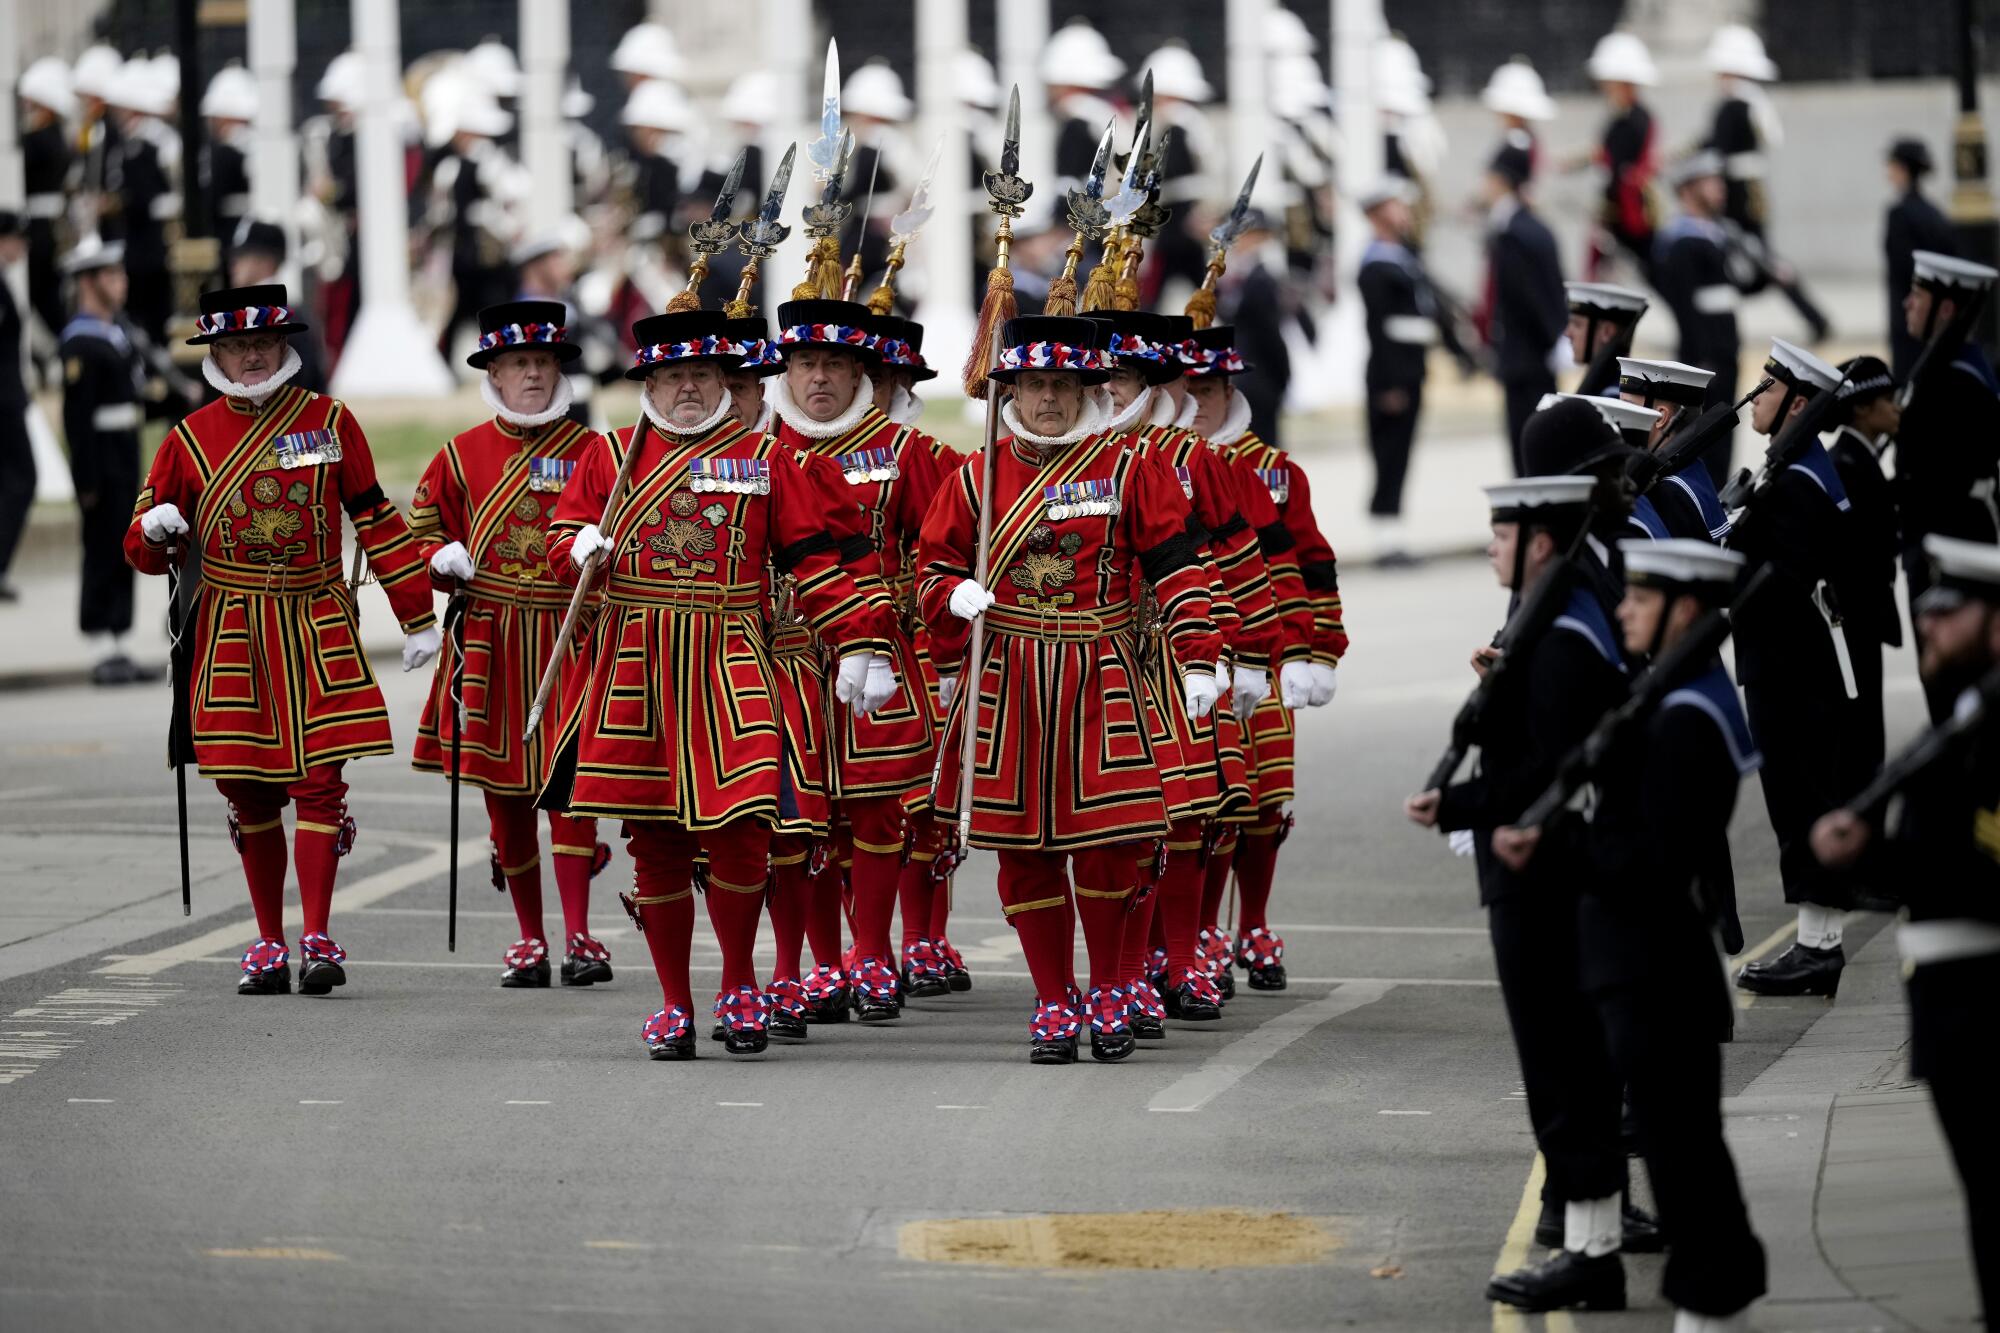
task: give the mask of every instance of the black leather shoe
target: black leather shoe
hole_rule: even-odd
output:
[[[1667,1248],[1666,1236],[1658,1218],[1633,1204],[1627,1199],[1623,1205],[1621,1247],[1625,1253],[1660,1253]]]
[[[613,972],[609,962],[587,959],[575,954],[566,954],[561,969],[561,984],[565,986],[588,986],[613,981]],[[546,963],[543,967],[546,974]]]
[[[949,990],[955,992],[965,992],[971,990],[973,985],[973,980],[969,971],[963,968],[953,967],[947,975],[946,981]]]
[[[1048,1041],[1038,1041],[1031,1043],[1030,1058],[1032,1064],[1065,1065],[1075,1063],[1077,1056],[1077,1041],[1074,1036]]]
[[[1742,968],[1737,975],[1737,987],[1753,994],[1772,996],[1835,996],[1845,961],[1844,952],[1838,944],[1829,948],[1813,948],[1794,943],[1775,958],[1751,963]]]
[[[843,984],[835,993],[816,1005],[809,1005],[806,1016],[806,1023],[847,1023],[851,1016],[851,989]]]
[[[909,966],[901,969],[902,995],[911,998],[932,998],[949,994],[951,989],[948,980],[941,976],[917,976]]]
[[[1122,1060],[1130,1056],[1136,1048],[1136,1040],[1132,1034],[1102,1034],[1092,1031],[1091,1036],[1091,1057],[1098,1062],[1113,1062]]]
[[[761,1053],[767,1049],[769,1043],[767,1031],[758,1030],[727,1033],[724,1037],[724,1048],[728,1053],[737,1055]]]
[[[551,982],[551,969],[545,956],[527,968],[505,968],[500,984],[504,988],[548,988]]]
[[[1287,980],[1284,966],[1280,962],[1264,967],[1244,964],[1248,973],[1247,984],[1252,990],[1265,991],[1284,991],[1287,987]]]
[[[879,997],[863,997],[857,989],[853,997],[853,1010],[856,1018],[865,1023],[892,1021],[900,1016],[901,1007],[894,999]]]
[[[1625,1275],[1617,1252],[1593,1258],[1574,1251],[1560,1250],[1546,1260],[1525,1266],[1511,1273],[1494,1275],[1486,1288],[1486,1298],[1530,1312],[1543,1312],[1573,1307],[1611,1311],[1626,1309]]]
[[[299,981],[299,992],[306,995],[326,995],[335,987],[344,985],[346,980],[344,970],[341,965],[328,959],[307,959],[301,966]]]
[[[1143,1041],[1163,1041],[1167,1035],[1162,1019],[1146,1016],[1136,1016],[1128,1020],[1132,1035],[1135,1039]]]
[[[1223,998],[1226,1001],[1234,998],[1236,988],[1233,976],[1233,967],[1225,966],[1216,978],[1216,982]]]
[[[289,994],[292,988],[289,964],[241,975],[237,989],[239,995]]]
[[[692,1060],[696,1058],[696,1044],[691,1034],[681,1039],[648,1046],[648,1055],[651,1060],[672,1061]]]
[[[1182,1021],[1205,1022],[1218,1021],[1222,1015],[1220,1006],[1195,996],[1191,992],[1176,988],[1164,992],[1162,998],[1168,1017]]]
[[[804,1018],[778,1011],[774,1008],[767,1022],[768,1029],[770,1036],[791,1039],[806,1039],[810,1033]]]

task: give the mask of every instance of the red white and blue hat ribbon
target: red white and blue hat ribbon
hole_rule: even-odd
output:
[[[281,305],[264,306],[260,305],[239,308],[200,315],[197,319],[197,333],[202,336],[214,336],[226,333],[242,332],[289,323],[292,318],[291,309]]]
[[[745,345],[720,335],[708,335],[700,339],[643,346],[635,352],[633,367],[658,365],[686,359],[713,357],[745,357],[748,351]]]
[[[518,322],[509,324],[483,334],[478,341],[477,350],[484,351],[501,348],[563,343],[566,338],[566,326],[543,322],[532,322],[524,324]]]
[[[756,369],[768,366],[782,364],[782,356],[776,344],[772,340],[760,338],[745,340],[742,345],[746,349],[742,369]]]
[[[1135,334],[1112,332],[1104,354],[1114,358],[1129,357],[1159,362],[1165,362],[1170,346],[1152,343]]]
[[[1238,350],[1232,347],[1217,349],[1200,349],[1201,360],[1199,366],[1201,370],[1212,373],[1236,374],[1245,371],[1245,364]]]
[[[830,323],[807,323],[788,326],[780,331],[778,341],[782,344],[818,344],[850,346],[859,350],[877,351],[883,339],[859,327]]]
[[[915,368],[922,366],[922,361],[907,341],[878,335],[877,342],[877,349],[886,363],[897,366]]]
[[[1039,341],[1025,345],[1003,348],[1000,354],[999,369],[1011,371],[1026,370],[1069,371],[1098,371],[1107,369],[1104,354],[1096,349],[1057,342]]]
[[[1179,359],[1184,366],[1195,369],[1207,366],[1207,353],[1193,337],[1172,344],[1166,345],[1166,349]]]

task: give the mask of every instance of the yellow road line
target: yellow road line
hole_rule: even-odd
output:
[[[1533,1234],[1541,1213],[1541,1198],[1546,1166],[1539,1152],[1533,1159],[1520,1202],[1495,1265],[1495,1273],[1510,1272],[1526,1264],[1534,1251]],[[1492,1305],[1492,1327],[1495,1333],[1523,1333],[1536,1327],[1536,1316],[1495,1301]],[[1549,1333],[1575,1333],[1576,1326],[1568,1311],[1554,1311],[1541,1316],[1539,1326]]]

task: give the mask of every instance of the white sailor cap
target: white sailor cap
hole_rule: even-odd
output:
[[[104,242],[98,234],[93,232],[83,237],[71,251],[62,258],[59,269],[66,275],[75,275],[124,264],[124,247],[122,241]]]
[[[1647,310],[1649,302],[1645,293],[1630,288],[1608,283],[1571,281],[1564,284],[1569,309],[1573,312],[1590,312],[1634,321]]]
[[[1623,560],[1627,585],[1647,587],[1703,585],[1725,589],[1733,588],[1746,560],[1742,554],[1702,540],[1679,538],[1656,540],[1638,538],[1621,540],[1618,544]]]
[[[1913,254],[1913,285],[1937,289],[1983,292],[1989,289],[2000,276],[2000,270],[1980,263],[1927,250],[1915,250]]]
[[[1405,177],[1390,175],[1383,177],[1373,186],[1357,198],[1356,202],[1361,211],[1366,213],[1391,200],[1400,200],[1407,205],[1415,202],[1417,190],[1413,183]]]
[[[1714,372],[1676,361],[1620,357],[1618,361],[1620,370],[1619,387],[1621,393],[1632,394],[1649,401],[1662,401],[1685,405],[1698,405],[1703,402],[1707,386],[1714,376]]]
[[[1934,584],[1917,599],[1916,610],[1920,613],[1938,613],[1953,610],[1967,600],[2000,601],[2000,546],[1938,535],[1925,536],[1923,548],[1933,568]]]
[[[1782,339],[1772,338],[1772,351],[1764,367],[1764,373],[1805,394],[1836,390],[1843,378],[1842,371],[1804,349]]]
[[[1592,475],[1554,475],[1520,478],[1484,488],[1495,521],[1519,521],[1532,514],[1583,508],[1588,504],[1599,481]]]
[[[1574,399],[1589,404],[1614,430],[1648,433],[1661,413],[1655,409],[1625,402],[1619,398],[1558,392],[1544,394],[1537,404],[1537,412],[1548,409],[1563,401]]]
[[[1669,185],[1677,189],[1696,180],[1711,176],[1718,177],[1724,175],[1724,165],[1722,157],[1712,149],[1700,149],[1685,156],[1669,165],[1665,173]]]

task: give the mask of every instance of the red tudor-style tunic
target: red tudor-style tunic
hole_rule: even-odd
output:
[[[851,429],[825,440],[809,439],[779,417],[774,419],[776,440],[801,463],[808,457],[826,461],[833,505],[853,504],[861,531],[880,555],[883,577],[895,580],[904,545],[918,534],[932,499],[943,484],[948,471],[928,437],[911,427],[898,425],[872,406]],[[821,692],[831,750],[826,776],[828,796],[834,801],[872,797],[910,798],[922,791],[934,765],[935,737],[932,707],[922,696],[924,677],[910,634],[899,625],[894,630],[893,664],[898,680],[898,693],[877,710],[860,719],[833,700],[830,690]]]
[[[570,473],[596,434],[567,419],[524,430],[496,418],[455,436],[433,459],[417,486],[409,520],[426,564],[438,549],[454,541],[464,545],[474,566],[464,624],[466,730],[460,742],[461,778],[479,788],[502,795],[532,795],[539,791],[558,721],[556,709],[547,711],[534,738],[522,740],[527,712],[548,661],[570,599],[570,587],[556,579],[545,558],[546,529]],[[448,636],[425,705],[414,750],[413,766],[421,771],[446,772],[455,710],[448,706],[456,651]],[[583,633],[570,644],[566,671],[581,657]],[[451,592],[451,580],[432,577],[441,591]]]
[[[1115,436],[1098,434],[1045,457],[1010,436],[999,444],[995,464],[990,589],[998,600],[986,613],[987,649],[974,681],[963,680],[947,716],[932,793],[939,819],[957,818],[960,733],[970,699],[977,707],[971,841],[980,847],[1066,850],[1160,836],[1167,830],[1167,813],[1143,711],[1132,589],[1139,573],[1155,588],[1169,649],[1184,671],[1212,672],[1220,640],[1210,616],[1207,570],[1186,528],[1186,503],[1172,477]],[[951,591],[973,570],[978,532],[979,463],[970,461],[939,494],[922,529],[919,598],[941,671],[956,670],[971,627],[948,610]]]
[[[1225,455],[1253,471],[1250,492],[1260,485],[1277,514],[1284,535],[1271,528],[1263,546],[1267,553],[1289,538],[1300,579],[1297,600],[1288,600],[1285,587],[1279,586],[1279,613],[1291,626],[1310,626],[1305,659],[1334,666],[1347,651],[1335,557],[1312,512],[1309,482],[1285,452],[1247,431],[1237,442],[1222,449]],[[1258,804],[1267,807],[1292,799],[1295,793],[1294,765],[1295,731],[1291,712],[1283,707],[1274,681],[1272,694],[1256,709],[1245,728]],[[1297,631],[1287,635],[1285,660],[1300,660]]]
[[[340,401],[286,385],[259,407],[228,397],[195,410],[167,435],[154,459],[125,538],[126,557],[141,573],[166,573],[169,548],[147,541],[138,518],[157,504],[173,503],[190,522],[189,540],[201,553],[202,588],[192,628],[193,670],[189,699],[194,751],[203,776],[296,782],[312,767],[392,750],[389,722],[374,675],[360,648],[355,603],[343,576],[342,509],[354,520],[359,540],[406,634],[435,624],[422,557],[401,516],[379,488],[366,436]]]
[[[796,605],[823,640],[840,652],[886,652],[893,625],[885,597],[864,591],[842,566],[841,544],[827,524],[824,493],[775,442],[729,421],[694,437],[662,437],[649,426],[643,433],[630,484],[603,535],[612,545],[603,611],[591,640],[588,672],[569,673],[559,747],[543,802],[576,815],[674,821],[692,830],[712,829],[745,817],[779,826],[786,820],[781,694],[764,636],[768,568],[794,578]],[[599,519],[632,434],[628,428],[616,440],[590,444],[557,505],[547,561],[565,580],[577,577],[569,552],[578,529]]]

